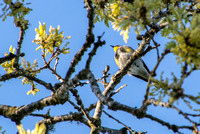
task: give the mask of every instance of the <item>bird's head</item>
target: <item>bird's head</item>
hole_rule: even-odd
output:
[[[126,53],[134,52],[134,48],[133,50],[130,46],[124,46],[120,45],[112,46],[111,44],[111,47],[113,47],[115,54],[116,52],[120,47],[120,50],[118,51]]]
[[[121,45],[115,45],[117,46],[110,45],[114,50],[115,53],[120,46],[121,48]]]

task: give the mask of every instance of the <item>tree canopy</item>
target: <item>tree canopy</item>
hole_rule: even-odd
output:
[[[200,97],[199,87],[200,51],[200,5],[198,1],[188,0],[184,1],[172,0],[103,0],[63,1],[43,2],[39,1],[17,0],[4,0],[1,4],[1,11],[0,13],[2,29],[0,35],[2,39],[0,63],[0,116],[0,130],[1,134],[15,132],[21,134],[30,134],[61,133],[89,133],[93,134],[100,133],[120,134],[133,133],[192,133],[196,134],[200,133],[199,111]],[[150,69],[150,74],[148,82],[132,77],[126,75],[129,68],[134,61],[142,57]],[[132,46],[135,51],[124,66],[119,70],[114,62],[114,53],[110,45],[120,45]],[[31,131],[26,129],[34,129]]]

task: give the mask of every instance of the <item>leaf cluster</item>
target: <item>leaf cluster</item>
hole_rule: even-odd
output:
[[[35,129],[31,131],[29,130],[26,131],[21,124],[17,126],[18,132],[20,134],[45,134],[46,130],[46,128],[45,124],[41,124],[37,123],[35,126]]]
[[[181,6],[181,8],[177,8],[173,6],[170,6],[171,15],[170,15],[166,17],[166,21],[169,22],[169,26],[162,30],[161,35],[167,37],[172,40],[166,44],[166,48],[170,49],[176,56],[177,54],[177,62],[180,63],[187,62],[190,66],[194,66],[199,69],[200,63],[200,47],[199,42],[200,44],[199,38],[200,38],[199,34],[200,30],[200,16],[198,13],[194,12],[190,14],[188,13],[186,8],[189,7],[185,4],[179,6]]]
[[[61,31],[58,30],[60,30],[60,26],[56,27],[58,28],[54,28],[51,26],[50,25],[49,32],[47,32],[46,25],[45,23],[41,24],[39,21],[39,28],[37,28],[35,29],[36,33],[35,40],[34,38],[33,42],[39,45],[39,47],[35,49],[37,50],[42,49],[42,51],[46,52],[45,53],[45,57],[47,53],[51,53],[50,54],[54,53],[54,51],[58,48],[60,51],[60,53],[65,54],[69,53],[69,48],[66,46],[70,43],[68,41],[60,50],[60,47],[63,41],[71,38],[70,36],[66,37],[64,37],[63,33],[65,32]]]
[[[36,70],[38,67],[38,63],[36,58],[31,66],[31,64],[28,60],[27,62],[23,57],[21,61],[23,69],[25,69],[28,73],[29,71],[29,73],[32,77],[36,77],[38,72],[39,74],[40,72],[40,70],[36,71],[33,70]],[[27,95],[30,95],[32,93],[34,95],[40,90],[36,88],[36,85],[38,84],[34,83],[31,79],[30,81],[27,77],[19,77],[19,79],[23,78],[22,81],[22,85],[26,84],[30,84],[32,88],[27,93]]]
[[[16,58],[13,59],[9,61],[7,61],[1,64],[1,65],[7,73],[12,73],[14,71],[14,67],[13,67],[15,59]],[[11,45],[9,49],[9,53],[10,53],[14,54],[16,50],[15,49],[12,45]],[[6,51],[5,56],[9,55]]]
[[[32,77],[36,77],[37,75],[37,73],[41,72],[39,71],[34,72],[34,69],[35,71],[38,67],[38,65],[37,58],[31,66],[31,63],[29,61],[25,61],[25,60],[26,59],[22,58],[21,63],[23,69],[27,71],[25,72],[28,72]],[[14,66],[15,58],[11,59],[13,60],[7,61],[5,62],[1,64],[1,65],[8,74],[11,73],[12,73],[16,71]],[[34,94],[40,90],[36,88],[35,89],[36,85],[33,81],[28,79],[28,78],[22,76],[18,78],[21,79],[22,79],[22,83],[23,85],[26,84],[31,84],[32,88],[27,94],[33,93],[31,94],[36,95]],[[9,52],[13,54],[15,53],[16,49],[11,45],[9,49]],[[9,53],[5,53],[5,56],[9,55],[7,54]]]
[[[129,34],[131,27],[134,27],[135,32],[139,35],[141,31],[145,29],[145,25],[149,25],[149,24],[157,22],[161,20],[155,18],[160,12],[166,8],[166,4],[162,2],[164,1],[158,0],[135,0],[132,2],[123,2],[119,0],[110,0],[106,2],[104,2],[104,4],[103,8],[98,4],[100,3],[94,0],[93,1],[94,5],[98,8],[95,8],[96,18],[95,17],[96,22],[99,21],[104,21],[105,25],[109,25],[108,21],[112,22],[112,25],[115,31],[116,30],[121,31],[120,35],[123,35],[123,38],[126,43],[129,38],[128,34]]]
[[[22,27],[23,29],[27,29],[28,27],[28,20],[25,19],[25,16],[31,12],[29,11],[31,11],[33,10],[28,7],[25,7],[31,3],[24,3],[24,0],[21,1],[23,2],[21,2],[18,0],[15,2],[14,2],[11,0],[4,0],[3,6],[4,5],[2,9],[3,13],[0,16],[2,19],[3,17],[3,21],[9,16],[15,17],[14,18],[14,22],[17,27]]]

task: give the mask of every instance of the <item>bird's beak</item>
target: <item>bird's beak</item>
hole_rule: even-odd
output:
[[[113,44],[112,46],[111,44],[110,46],[114,48]]]

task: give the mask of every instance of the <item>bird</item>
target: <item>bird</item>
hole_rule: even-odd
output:
[[[128,75],[131,75],[136,77],[147,82],[148,82],[148,77],[149,79],[150,72],[147,66],[144,61],[140,58],[139,58],[133,62],[131,66],[127,72]],[[114,46],[111,45],[112,49],[113,48],[115,53],[114,58],[117,65],[120,69],[125,65],[129,58],[134,52],[135,50],[129,46],[118,45]]]

